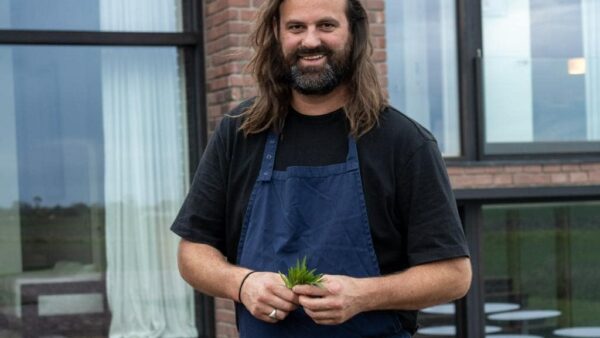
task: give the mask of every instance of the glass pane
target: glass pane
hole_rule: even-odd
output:
[[[87,31],[102,31],[177,32],[182,31],[181,6],[181,0],[76,0],[0,0],[0,29],[70,30]]]
[[[432,1],[412,0],[401,1],[395,0],[387,0],[385,4],[386,8],[386,39],[388,75],[388,91],[391,104],[420,123],[434,134],[444,156],[460,156],[460,141],[456,23],[455,1],[449,0]]]
[[[592,150],[586,143],[600,141],[600,32],[597,28],[600,22],[600,1],[594,0],[557,1],[533,0],[505,0],[501,1],[483,1],[484,82],[485,102],[485,131],[488,153],[509,152],[519,152],[514,143],[536,152],[543,151],[543,146],[552,146],[554,151],[568,151],[572,149],[586,151]],[[593,148],[600,151],[600,144],[596,144]]]
[[[541,337],[564,336],[560,333],[587,328],[597,333],[589,336],[596,336],[600,330],[600,289],[597,285],[600,275],[598,265],[600,254],[597,248],[600,241],[600,202],[511,205],[491,205],[483,208],[484,222],[484,284],[486,308],[493,304],[499,311],[486,311],[488,325],[500,326],[504,334],[528,334]],[[586,335],[570,334],[572,338]]]
[[[92,336],[116,336],[197,337],[193,309],[193,292],[180,278],[176,265],[177,238],[168,229],[186,193],[188,182],[187,136],[183,75],[178,50],[172,47],[134,48],[121,47],[1,46],[0,52],[0,144],[0,319],[0,335],[20,336],[22,329],[25,336],[71,335],[75,329]]]

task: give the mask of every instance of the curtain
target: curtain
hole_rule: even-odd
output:
[[[441,85],[442,95],[443,136],[442,143],[444,146],[444,153],[450,155],[460,155],[459,115],[458,86],[458,64],[456,48],[457,44],[456,31],[456,19],[455,2],[448,0],[439,0],[441,29],[441,70],[442,81]]]
[[[105,158],[105,178],[107,281],[108,300],[112,316],[109,337],[197,337],[192,290],[179,276],[176,260],[178,238],[169,232],[169,228],[187,191],[188,171],[185,107],[176,47],[132,48],[116,48],[102,49],[102,93]],[[167,0],[138,0],[132,1],[100,0],[101,28],[105,30],[174,30],[175,16],[168,13],[175,11],[175,5]]]
[[[585,84],[586,88],[587,129],[587,139],[591,141],[596,141],[600,140],[600,1],[596,0],[582,0],[582,23],[584,54],[586,62]]]
[[[433,132],[445,156],[460,155],[458,107],[458,81],[456,39],[455,3],[450,0],[425,1],[413,0],[404,1],[386,0],[386,40],[388,59],[388,92],[392,104]]]
[[[402,38],[403,44],[405,80],[405,106],[406,112],[426,127],[431,128],[430,111],[429,101],[430,99],[428,75],[429,71],[427,61],[427,28],[426,5],[425,1],[418,0],[414,1],[402,1],[402,7],[403,34]]]

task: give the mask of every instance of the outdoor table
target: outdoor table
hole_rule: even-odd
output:
[[[509,311],[516,310],[520,308],[520,304],[510,303],[499,303],[492,302],[484,304],[484,313],[493,313]],[[450,303],[448,304],[438,305],[422,309],[421,312],[429,314],[451,315],[455,313],[455,303]]]
[[[531,320],[536,320],[557,317],[561,315],[561,312],[557,310],[522,310],[516,311],[492,314],[487,317],[491,320],[500,321],[523,321],[523,333],[526,334],[528,333],[527,322]]]
[[[441,336],[456,336],[456,327],[452,325],[444,325],[442,326],[435,326],[420,328],[417,333],[424,335]],[[501,328],[497,326],[485,326],[485,333],[493,333],[500,332]]]
[[[569,328],[565,328],[559,329],[553,331],[554,335],[561,336],[569,337],[586,338],[590,337],[594,338],[600,337],[600,327],[573,327]]]
[[[541,336],[534,335],[518,334],[498,334],[496,335],[486,335],[486,338],[544,338]]]

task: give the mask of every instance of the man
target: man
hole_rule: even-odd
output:
[[[244,103],[223,119],[204,153],[188,196],[172,228],[182,239],[179,252],[180,271],[185,280],[201,292],[236,301],[237,322],[241,337],[409,337],[416,329],[416,310],[464,296],[470,284],[471,274],[468,252],[444,166],[435,141],[429,132],[386,104],[372,63],[367,16],[358,0],[266,0],[260,10],[252,40],[256,51],[250,65],[257,81],[260,94],[253,100]],[[321,286],[300,285],[288,290],[278,272],[283,272],[305,256],[309,266],[326,275]]]

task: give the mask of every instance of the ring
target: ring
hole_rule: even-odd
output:
[[[270,314],[267,316],[272,319],[277,319],[277,310],[275,307]]]

